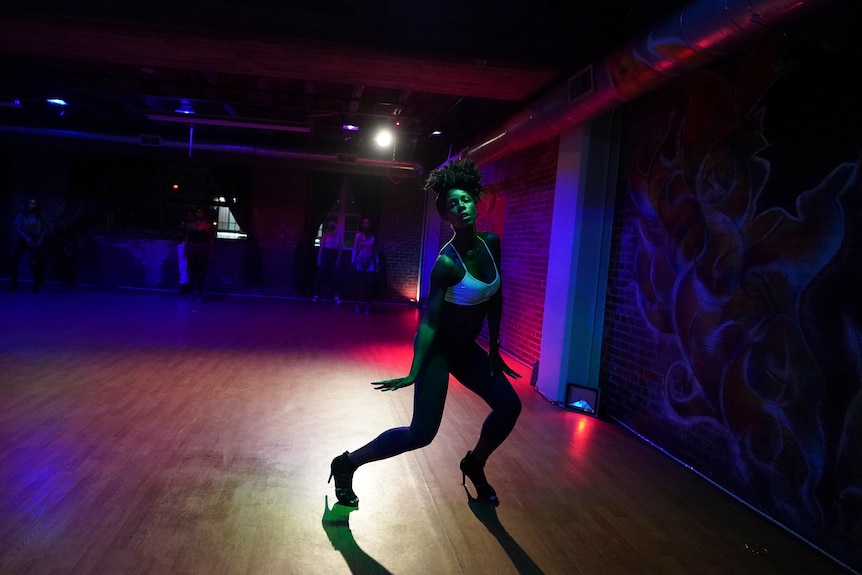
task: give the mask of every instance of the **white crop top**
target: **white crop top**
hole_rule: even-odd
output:
[[[494,263],[495,277],[491,283],[482,282],[471,275],[454,245],[452,247],[458,257],[465,272],[463,279],[458,283],[448,288],[444,298],[446,302],[455,304],[468,306],[477,305],[486,302],[499,290],[500,284],[500,276],[493,255],[485,242],[479,237],[491,258]]]

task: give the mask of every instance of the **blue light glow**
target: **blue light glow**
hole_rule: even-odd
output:
[[[176,114],[177,113],[181,114],[192,115],[196,113],[190,101],[186,99],[181,99],[180,104],[178,108],[174,110]]]

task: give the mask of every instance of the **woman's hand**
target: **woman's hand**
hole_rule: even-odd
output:
[[[415,382],[415,377],[409,375],[403,377],[375,382],[372,382],[376,389],[382,391],[391,391],[410,386]]]
[[[490,371],[490,375],[494,375],[499,371],[511,377],[516,379],[522,376],[509,367],[505,362],[500,355],[499,350],[494,350],[492,349],[489,354]]]

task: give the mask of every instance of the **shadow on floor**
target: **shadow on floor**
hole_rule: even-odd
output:
[[[322,526],[334,548],[341,553],[351,572],[357,575],[392,575],[390,571],[361,549],[356,542],[349,526],[349,514],[358,508],[350,507],[335,503],[330,510],[328,496],[325,497],[325,507],[322,519]]]

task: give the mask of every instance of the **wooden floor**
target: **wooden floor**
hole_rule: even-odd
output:
[[[386,428],[410,422],[412,391],[377,393],[368,382],[407,373],[418,312],[414,307],[379,306],[372,315],[353,315],[351,306],[323,302],[225,297],[194,304],[170,293],[69,291],[50,285],[41,294],[0,292],[0,573],[5,574],[406,574],[802,574],[846,572],[839,565],[741,504],[617,425],[555,407],[529,386],[529,367],[517,365],[525,377],[515,384],[525,406],[517,428],[486,469],[503,502],[497,510],[470,501],[461,483],[458,461],[473,444],[487,409],[472,395],[453,382],[441,431],[430,447],[363,467],[354,479],[361,506],[351,513],[333,503],[333,488],[327,484],[330,459],[345,450],[353,450]]]

